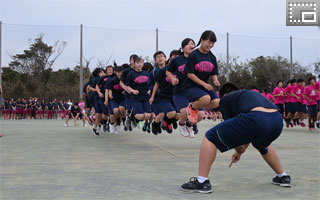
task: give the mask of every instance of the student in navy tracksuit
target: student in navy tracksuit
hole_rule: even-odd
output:
[[[187,121],[187,114],[186,109],[189,103],[188,99],[183,95],[183,89],[182,85],[187,77],[187,75],[184,71],[185,66],[187,62],[188,57],[195,47],[195,43],[191,38],[187,38],[182,41],[181,45],[182,55],[179,56],[173,59],[168,68],[166,72],[167,76],[171,79],[172,83],[174,86],[173,100],[178,113],[179,123],[179,129],[181,134],[186,137],[194,137],[194,133],[192,125]],[[198,112],[198,121],[203,118],[204,112]]]
[[[98,82],[100,81],[100,77],[105,76],[105,73],[103,69],[101,68],[96,68],[93,72],[93,76],[94,78],[90,86],[90,91],[94,92],[94,103],[95,113],[96,119],[95,124],[93,128],[93,134],[97,136],[98,136],[101,128],[100,122],[101,124],[102,114],[101,103],[100,98],[103,98],[105,94],[101,93],[100,89],[96,87]]]
[[[173,98],[172,99],[173,93],[173,87],[171,79],[166,75],[166,71],[168,67],[168,66],[165,67],[161,69],[160,69],[155,78],[156,83],[153,89],[152,95],[149,101],[150,101],[151,104],[154,100],[154,97],[157,92],[157,100],[159,104],[159,111],[164,115],[162,123],[162,128],[163,130],[167,130],[168,133],[172,133],[172,124],[178,125],[176,123],[176,108],[174,107]],[[154,122],[159,123],[159,120]]]
[[[109,107],[104,104],[105,100],[105,96],[108,97],[108,92],[106,88],[106,86],[108,82],[113,76],[113,67],[111,66],[107,66],[106,71],[108,73],[100,77],[96,82],[96,84],[95,86],[97,91],[100,98],[100,103],[102,114],[101,124],[103,125],[103,131],[106,132],[109,128],[107,127],[107,123],[109,115]]]
[[[150,93],[148,86],[148,74],[146,71],[142,70],[143,66],[143,61],[142,59],[138,57],[135,61],[134,66],[135,66],[135,70],[130,72],[127,77],[126,82],[127,90],[131,93],[131,97],[133,110],[134,117],[136,118],[137,122],[140,121],[145,120],[149,120],[149,119],[151,115],[151,109],[149,101],[149,94],[147,93]]]
[[[132,54],[134,55],[131,55],[129,61],[131,66],[125,69],[124,69],[120,78],[120,83],[121,87],[125,90],[125,99],[126,117],[124,130],[127,131],[127,130],[132,131],[132,129],[130,117],[132,110],[132,104],[130,94],[131,94],[126,85],[125,85],[127,78],[128,74],[132,71],[134,71],[134,62],[135,60],[138,56],[136,54]]]
[[[124,89],[121,87],[120,82],[120,78],[122,74],[123,69],[122,66],[116,66],[114,69],[116,76],[115,76],[106,84],[106,88],[108,91],[108,95],[105,96],[105,102],[104,104],[109,106],[111,115],[110,118],[110,133],[117,133],[122,130],[121,129],[121,123],[124,122],[125,116],[125,108]]]
[[[158,51],[154,53],[153,57],[155,61],[156,64],[154,69],[149,73],[149,82],[148,82],[150,93],[150,97],[151,97],[155,83],[155,78],[160,69],[164,68],[166,64],[166,56],[163,51]],[[153,98],[154,98],[151,104],[151,109],[155,116],[154,118],[154,122],[152,124],[152,131],[155,135],[159,133],[161,133],[161,119],[163,119],[164,115],[159,109],[161,105],[159,105],[158,96],[157,98],[158,93],[156,93]]]
[[[236,152],[232,156],[232,163],[238,162],[250,143],[258,150],[264,159],[277,175],[272,181],[275,184],[284,187],[291,187],[291,178],[284,171],[280,161],[275,151],[271,145],[272,142],[278,138],[282,131],[283,125],[283,119],[277,107],[259,93],[249,90],[240,90],[237,86],[229,82],[222,86],[220,93],[221,100],[219,104],[219,108],[225,121],[207,131],[203,140],[200,152],[199,161],[199,176],[192,178],[189,182],[182,185],[181,190],[186,191],[208,193],[212,192],[212,188],[208,177],[211,166],[216,157],[217,149],[222,153],[234,148]]]
[[[219,103],[218,97],[211,84],[207,83],[210,77],[212,78],[213,82],[216,86],[220,86],[220,83],[218,79],[218,67],[216,58],[210,50],[214,45],[215,42],[217,41],[216,36],[212,31],[208,30],[208,31],[203,32],[197,46],[200,45],[200,47],[192,52],[188,57],[184,72],[187,73],[187,79],[183,82],[183,86],[184,94],[190,103],[187,109],[188,120],[193,123],[197,123],[198,117],[198,109],[201,108],[210,108],[210,109],[218,107]]]

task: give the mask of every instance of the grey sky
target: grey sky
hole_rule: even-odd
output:
[[[157,1],[151,0],[70,0],[0,0],[0,19],[3,23],[3,66],[10,62],[8,54],[20,53],[28,46],[27,39],[36,37],[41,32],[45,34],[44,40],[50,44],[57,40],[67,41],[68,45],[63,55],[58,61],[56,68],[73,67],[79,58],[79,24],[85,25],[84,35],[84,53],[87,58],[93,57],[93,64],[98,60],[107,60],[110,55],[119,63],[127,62],[129,55],[133,53],[151,57],[155,50],[155,35],[154,30],[158,27],[160,31],[159,40],[159,48],[169,54],[170,50],[178,48],[184,37],[191,37],[197,42],[203,30],[212,29],[218,36],[218,41],[212,52],[223,56],[225,49],[225,33],[229,32],[231,36],[230,43],[231,55],[239,55],[242,59],[255,57],[260,55],[271,56],[278,54],[289,57],[289,38],[290,34],[295,38],[310,38],[294,40],[294,59],[306,65],[320,57],[320,29],[316,27],[287,27],[285,19],[286,12],[284,0],[226,0],[222,1],[198,0],[161,0]],[[14,26],[10,24],[49,25],[47,26]],[[120,29],[130,29],[119,31],[94,27],[100,27]],[[132,29],[137,30],[152,30],[150,31],[128,31]],[[51,26],[75,26],[73,27],[49,27]],[[246,37],[248,36],[260,36],[258,37]]]

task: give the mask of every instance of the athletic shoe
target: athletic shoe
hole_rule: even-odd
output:
[[[136,128],[138,124],[137,120],[135,119],[137,118],[135,118],[133,113],[132,112],[130,118],[133,128]]]
[[[193,126],[190,126],[190,127],[186,125],[187,131],[189,133],[189,137],[192,138],[194,138]]]
[[[199,131],[197,125],[198,124],[194,124],[193,126],[193,130],[194,134],[197,134]]]
[[[103,131],[106,132],[107,130],[107,125],[105,124],[103,124]]]
[[[120,124],[121,125],[117,125],[116,130],[116,132],[118,132],[122,131],[122,125]]]
[[[99,136],[99,132],[96,131],[98,130],[93,128],[93,134],[97,136]]]
[[[272,179],[272,183],[276,185],[278,185],[282,187],[291,187],[291,177],[288,175],[284,176],[283,175],[280,179],[277,175],[276,177]]]
[[[137,121],[137,127],[141,129],[142,128],[142,124],[140,120],[138,123]]]
[[[162,133],[161,124],[162,123],[156,123],[156,127],[158,134],[161,134]]]
[[[66,127],[68,127],[68,124],[63,125]]]
[[[178,125],[176,120],[173,120],[172,124],[173,128],[173,129],[177,129]]]
[[[199,182],[196,177],[192,177],[189,182],[182,185],[181,188],[182,191],[189,192],[207,193],[211,193],[213,191],[209,180],[207,180],[202,183]]]
[[[163,131],[164,130],[167,130],[168,123],[167,122],[163,120],[162,123],[161,127]]]
[[[319,128],[320,128],[320,122],[318,122],[317,124],[316,122],[316,127]]]
[[[192,110],[192,104],[188,104],[190,105],[188,106],[186,112],[187,110],[187,116],[189,121],[193,123],[197,123],[198,109],[194,110],[193,108]]]
[[[306,126],[304,122],[300,122],[301,127],[305,127]]]
[[[289,124],[286,124],[286,127],[289,128]]]
[[[148,123],[147,128],[147,132],[150,133],[151,132],[150,127],[150,123]]]
[[[131,124],[130,125],[128,129],[131,133],[133,130]]]
[[[128,129],[125,125],[124,127],[124,131],[128,131]]]
[[[129,129],[130,124],[131,126],[131,121],[129,116],[126,116],[125,123],[125,127],[127,127]]]
[[[115,128],[114,124],[111,124],[109,125],[110,129],[110,133],[115,133]]]
[[[142,126],[142,131],[144,132],[148,131],[147,130],[148,123],[144,123],[143,128]]]
[[[290,125],[292,129],[294,125],[290,122]]]
[[[158,133],[156,126],[156,124],[154,121],[151,125],[152,127],[152,133],[155,135],[159,134]]]
[[[167,131],[170,135],[171,134],[173,130],[172,131],[172,126],[173,125],[169,124],[167,126]]]
[[[179,123],[179,130],[181,135],[185,137],[189,137],[189,133],[188,132],[185,123],[184,125],[180,125]]]
[[[99,125],[97,129],[97,132],[100,133],[101,129],[101,125]]]

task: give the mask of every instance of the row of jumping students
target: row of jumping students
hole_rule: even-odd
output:
[[[187,38],[182,41],[180,49],[172,51],[168,59],[165,54],[161,51],[156,52],[153,57],[155,62],[155,68],[149,63],[144,63],[142,59],[136,55],[130,55],[130,65],[125,64],[121,66],[108,66],[105,70],[101,68],[96,68],[92,74],[93,77],[85,84],[83,92],[86,96],[86,102],[89,109],[93,108],[94,111],[89,118],[89,122],[94,124],[93,131],[94,135],[99,135],[102,126],[104,131],[108,131],[115,133],[121,130],[123,125],[125,131],[130,131],[144,120],[143,131],[151,132],[156,135],[162,132],[162,130],[172,133],[173,129],[179,128],[180,133],[184,136],[189,137],[193,137],[198,132],[197,123],[201,121],[205,115],[205,111],[211,111],[211,118],[215,118],[222,115],[218,112],[214,112],[219,108],[219,98],[212,85],[207,82],[211,76],[214,86],[220,86],[218,78],[219,71],[216,58],[211,51],[217,39],[213,31],[208,31],[203,32],[197,45],[192,39]],[[315,83],[315,78],[311,77],[309,81],[310,85],[303,90],[297,86],[293,87],[295,83],[289,85],[289,89],[283,89],[280,81],[269,99],[277,105],[281,113],[284,113],[286,123],[291,125],[292,121],[298,123],[303,124],[303,118],[299,113],[302,107],[299,102],[289,103],[286,101],[292,101],[301,94],[306,100],[315,101],[315,103],[306,102],[306,106],[309,119],[309,129],[314,130],[315,122],[319,122],[319,105],[314,105],[319,103],[319,82]],[[294,88],[289,91],[290,87]],[[280,100],[281,98],[285,103]]]
[[[196,124],[203,119],[205,114],[204,109],[213,109],[218,107],[219,101],[212,85],[207,82],[211,76],[215,86],[220,86],[218,79],[218,67],[216,58],[210,51],[214,44],[217,40],[214,32],[208,30],[203,33],[197,45],[192,39],[187,38],[182,41],[180,50],[172,51],[168,60],[164,52],[160,51],[156,52],[153,57],[155,61],[155,68],[149,63],[144,63],[142,59],[136,55],[130,55],[130,65],[114,66],[116,67],[108,66],[105,70],[101,68],[97,68],[93,71],[91,79],[85,85],[83,91],[86,96],[86,102],[88,108],[94,107],[94,111],[89,118],[90,123],[94,123],[93,128],[93,133],[98,136],[102,126],[104,131],[109,130],[111,133],[118,132],[124,124],[124,131],[131,131],[139,122],[144,121],[143,131],[151,132],[156,135],[162,132],[162,130],[172,133],[173,129],[179,128],[181,135],[188,137],[193,137],[198,131]]]

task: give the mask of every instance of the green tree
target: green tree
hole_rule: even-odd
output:
[[[10,67],[20,73],[25,74],[31,75],[33,79],[37,84],[46,80],[47,80],[48,76],[52,70],[52,67],[57,58],[61,55],[64,49],[67,44],[66,42],[59,43],[57,40],[52,46],[47,45],[43,40],[44,35],[40,34],[34,41],[30,46],[28,50],[24,50],[24,54],[18,54],[11,56],[12,60],[9,64]]]

